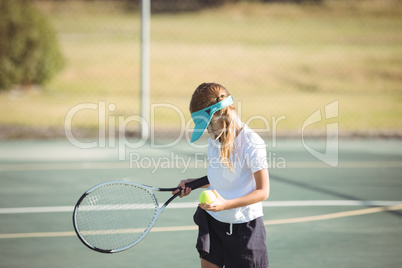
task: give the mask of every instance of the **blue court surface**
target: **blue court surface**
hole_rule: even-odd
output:
[[[199,190],[185,198],[175,200],[162,214],[151,233],[137,245],[125,252],[114,254],[101,254],[90,250],[81,243],[73,231],[72,218],[73,207],[81,194],[94,185],[108,180],[128,180],[160,187],[174,187],[181,179],[202,177],[206,174],[206,148],[194,148],[184,141],[171,144],[161,142],[157,145],[148,143],[130,149],[118,144],[95,144],[94,148],[80,148],[66,140],[32,141],[0,141],[0,267],[184,267],[199,267],[199,259],[195,247],[196,229],[192,219],[197,203]],[[328,148],[325,140],[311,140],[303,142],[297,139],[280,139],[275,141],[267,140],[270,169],[271,190],[270,197],[263,204],[270,264],[274,268],[305,267],[311,268],[352,267],[402,267],[402,140],[362,139],[340,139],[338,148]],[[161,204],[169,197],[169,193],[157,194]]]

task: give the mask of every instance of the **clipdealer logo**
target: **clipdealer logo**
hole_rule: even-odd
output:
[[[324,113],[319,109],[312,113],[304,122],[302,128],[302,142],[305,149],[312,155],[316,158],[325,163],[333,167],[337,167],[339,163],[338,150],[339,152],[339,126],[338,122],[331,122],[326,124],[326,133],[325,152],[318,151],[307,145],[305,141],[305,131],[307,127],[320,122],[336,118],[338,118],[339,114],[339,104],[338,100],[324,106]]]

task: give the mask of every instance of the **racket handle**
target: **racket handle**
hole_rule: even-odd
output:
[[[185,185],[193,190],[194,190],[201,187],[206,185],[209,184],[209,181],[207,176],[204,176],[204,177],[197,179],[185,184]],[[164,206],[165,207],[174,199],[181,194],[182,189],[179,187],[172,189],[159,189],[163,191],[170,190],[180,190],[165,203]]]
[[[204,177],[197,179],[186,184],[186,187],[188,187],[192,189],[193,190],[194,190],[201,187],[206,185],[209,184],[209,181],[207,176],[204,176]]]

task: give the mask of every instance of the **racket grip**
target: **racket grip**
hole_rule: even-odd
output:
[[[209,181],[207,176],[204,176],[204,177],[197,179],[186,184],[186,187],[188,187],[192,189],[193,190],[194,190],[201,187],[209,184]]]

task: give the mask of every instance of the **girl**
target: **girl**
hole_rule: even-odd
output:
[[[268,198],[270,189],[265,143],[256,133],[240,121],[233,105],[233,99],[223,86],[215,83],[203,83],[195,90],[190,103],[190,110],[195,126],[191,142],[198,140],[206,128],[210,136],[208,147],[208,154],[209,164],[207,176],[203,178],[208,184],[204,186],[214,191],[218,197],[213,203],[200,204],[194,216],[194,221],[199,227],[199,233],[196,247],[200,255],[202,268],[228,267],[241,268],[268,268],[268,256],[265,242],[266,235],[262,217],[263,213],[261,202]],[[189,195],[192,190],[184,185],[194,179],[180,181],[182,190],[180,197]]]

